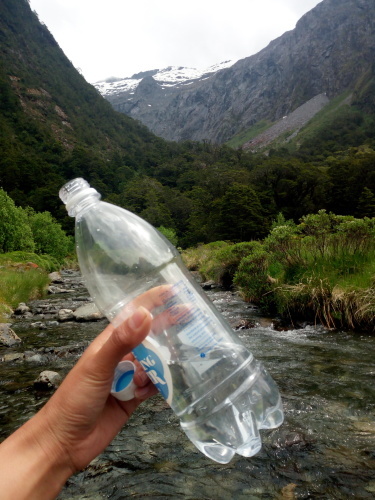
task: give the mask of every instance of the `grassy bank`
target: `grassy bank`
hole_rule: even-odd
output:
[[[5,322],[9,321],[8,316],[11,311],[18,306],[19,303],[38,298],[44,295],[49,281],[48,273],[60,268],[60,264],[53,257],[45,255],[38,255],[28,252],[11,252],[9,253],[0,254],[0,322]]]
[[[375,332],[375,218],[357,219],[350,216],[339,216],[321,211],[317,214],[312,214],[302,218],[298,225],[281,217],[274,224],[270,233],[262,242],[256,241],[234,244],[226,242],[215,242],[184,251],[183,257],[188,268],[200,271],[203,279],[212,279],[226,287],[233,286],[239,290],[244,299],[258,304],[265,313],[278,315],[290,324],[301,320],[322,324],[329,328],[342,328],[364,331]]]

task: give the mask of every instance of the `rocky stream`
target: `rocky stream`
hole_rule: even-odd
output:
[[[214,288],[206,292],[254,355],[265,364],[280,388],[285,412],[285,422],[279,429],[263,432],[263,448],[255,457],[245,458],[237,456],[227,465],[216,464],[201,454],[181,431],[178,420],[159,395],[141,405],[128,424],[101,455],[84,470],[70,479],[58,499],[103,499],[148,498],[152,499],[179,498],[190,500],[313,499],[370,499],[375,497],[375,337],[352,332],[333,332],[317,327],[307,326],[294,330],[276,331],[270,319],[261,317],[255,307],[242,301],[235,293]],[[19,307],[11,320],[11,328],[19,338],[0,346],[0,438],[4,438],[34,414],[48,399],[59,379],[64,377],[88,344],[106,325],[107,321],[95,312],[78,272],[67,270],[56,276],[48,297]],[[45,371],[58,373],[50,378],[39,379],[40,374]]]

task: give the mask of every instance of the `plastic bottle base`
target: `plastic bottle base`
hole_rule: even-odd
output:
[[[232,449],[224,446],[218,443],[198,443],[194,442],[195,446],[206,456],[211,459],[219,463],[224,464],[229,463],[234,456],[236,452]]]

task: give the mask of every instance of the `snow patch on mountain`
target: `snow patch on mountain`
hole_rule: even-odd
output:
[[[232,60],[222,62],[211,66],[207,69],[201,70],[195,68],[179,67],[175,67],[171,66],[160,70],[153,70],[137,74],[131,77],[119,78],[114,77],[106,79],[105,81],[100,81],[93,84],[102,95],[107,96],[125,92],[134,91],[141,81],[146,75],[151,76],[163,87],[180,87],[191,84],[195,81],[208,78],[219,71],[233,65],[236,62]]]

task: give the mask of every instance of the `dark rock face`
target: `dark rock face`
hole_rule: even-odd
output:
[[[242,130],[251,126],[261,119],[277,121],[317,95],[326,93],[329,99],[348,89],[353,89],[358,78],[367,71],[375,59],[375,2],[371,0],[324,0],[300,19],[295,28],[273,41],[264,49],[257,54],[239,61],[229,68],[223,69],[204,79],[194,81],[188,86],[164,87],[150,75],[146,76],[130,96],[131,90],[107,96],[114,108],[143,122],[156,134],[169,140],[206,140],[218,143],[224,142]]]

